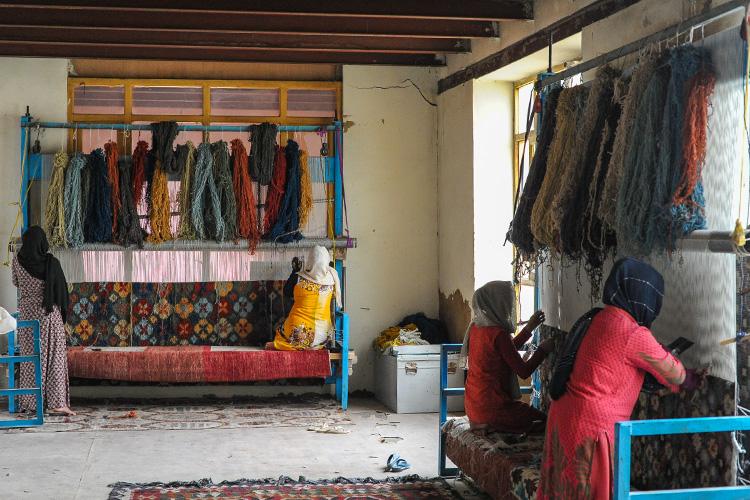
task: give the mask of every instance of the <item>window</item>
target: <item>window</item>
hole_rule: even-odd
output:
[[[519,188],[519,183],[522,190],[527,177],[531,161],[535,152],[536,142],[536,118],[534,112],[534,100],[536,96],[534,89],[534,80],[527,80],[515,84],[514,128],[514,204]],[[535,296],[534,273],[532,272],[521,277],[520,283],[517,287],[517,315],[519,320],[526,319],[534,312]],[[527,120],[529,109],[531,109],[532,117],[527,140],[526,139]],[[523,162],[523,172],[520,171]]]

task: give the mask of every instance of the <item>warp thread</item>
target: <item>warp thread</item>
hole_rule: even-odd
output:
[[[219,141],[212,144],[213,164],[213,169],[214,179],[221,206],[221,216],[223,220],[225,228],[223,236],[219,241],[226,239],[234,240],[237,239],[237,209],[235,196],[232,184],[232,175],[230,165],[230,158],[228,144],[224,141]]]
[[[91,177],[90,191],[87,200],[87,213],[84,231],[86,242],[103,243],[112,241],[112,228],[111,187],[108,177],[108,171],[104,152],[101,148],[97,148],[88,156],[88,167]]]
[[[559,251],[558,235],[553,224],[552,205],[567,169],[567,161],[572,156],[578,130],[578,123],[583,111],[588,93],[588,89],[581,86],[563,89],[559,96],[556,115],[556,127],[547,158],[547,171],[532,210],[531,223],[531,229],[538,246]]]
[[[114,238],[115,243],[125,247],[136,244],[139,248],[143,248],[144,236],[144,231],[141,226],[140,219],[135,202],[135,198],[131,189],[132,181],[132,160],[125,157],[121,157],[118,162],[118,171],[120,187],[120,208]]]
[[[179,196],[179,219],[178,238],[183,239],[192,240],[196,238],[195,230],[192,223],[191,210],[192,192],[194,176],[196,149],[191,141],[187,141],[185,145],[178,145],[176,149],[176,160],[179,165],[178,168],[182,173]]]
[[[134,195],[134,200],[136,207],[142,203],[144,192],[144,187],[146,180],[146,166],[148,151],[148,143],[145,141],[138,141],[132,156],[133,172],[132,191]]]
[[[89,165],[88,155],[84,155],[85,163],[81,173],[81,192],[82,216],[84,221],[86,219],[89,205],[88,200],[91,189],[91,184],[92,170]]]
[[[294,140],[289,140],[285,149],[287,169],[287,181],[283,198],[281,203],[277,220],[267,237],[277,243],[289,243],[303,238],[299,230],[299,211],[301,191],[300,164],[300,153],[299,146]]]
[[[253,180],[263,186],[267,186],[271,183],[276,152],[276,137],[278,128],[275,124],[267,123],[250,126],[250,132],[251,146],[249,162],[250,166],[250,174]]]
[[[592,84],[578,128],[576,143],[567,163],[567,168],[558,194],[553,203],[553,211],[556,215],[552,220],[560,236],[562,253],[573,260],[579,259],[583,248],[585,222],[584,217],[589,201],[591,180],[594,176],[606,118],[611,113],[615,81],[620,75],[620,71],[605,65],[597,70],[597,75]]]
[[[550,89],[544,100],[544,108],[537,138],[536,152],[530,166],[528,174],[508,234],[508,239],[515,245],[517,252],[514,264],[516,281],[529,269],[525,269],[536,266],[536,249],[533,235],[531,231],[531,213],[546,174],[549,149],[553,138],[556,125],[556,111],[559,98],[562,88],[558,86]]]
[[[659,174],[656,169],[659,155],[659,144],[658,140],[661,136],[667,89],[670,77],[670,67],[663,60],[657,67],[646,88],[636,112],[630,143],[631,147],[627,149],[624,160],[621,185],[618,195],[616,219],[618,244],[619,250],[637,257],[650,255],[652,250],[649,241],[654,241],[648,236],[654,224],[651,220],[653,194],[657,186]]]
[[[313,207],[313,201],[312,182],[309,169],[308,160],[308,154],[304,151],[300,151],[300,195],[299,218],[299,227],[304,228],[307,224],[308,220]]]
[[[104,146],[108,175],[109,180],[111,184],[111,199],[113,215],[113,233],[117,233],[119,214],[121,204],[120,193],[120,187],[118,165],[118,160],[119,156],[117,143],[109,140]]]
[[[65,193],[64,197],[65,213],[65,233],[67,244],[72,247],[78,247],[82,246],[84,242],[83,225],[83,210],[85,206],[82,203],[82,172],[86,164],[85,156],[80,153],[78,153],[71,158],[65,174]]]
[[[45,209],[45,225],[44,227],[49,239],[49,245],[54,248],[66,246],[65,203],[65,185],[66,167],[68,163],[68,157],[65,152],[61,151],[55,154],[53,161],[53,171],[49,187]]]
[[[235,139],[231,142],[232,154],[232,169],[234,193],[237,201],[237,218],[238,234],[240,238],[244,238],[249,240],[251,252],[254,252],[261,237],[260,230],[258,224],[257,206],[248,167],[248,155],[243,143],[240,139]]]
[[[287,168],[285,151],[282,146],[276,146],[274,170],[272,181],[267,191],[265,207],[263,234],[268,234],[278,219],[278,215],[280,207],[285,191],[287,175]]]
[[[617,203],[623,175],[626,152],[630,149],[632,133],[637,111],[641,100],[656,67],[657,62],[656,58],[650,57],[641,61],[632,74],[626,95],[622,104],[622,110],[615,134],[610,161],[599,206],[599,217],[610,231],[615,230],[617,225]]]
[[[225,235],[225,229],[221,214],[221,202],[214,182],[213,169],[213,159],[210,143],[203,143],[198,146],[195,167],[194,183],[192,189],[192,196],[191,205],[192,219],[197,238],[202,240],[212,238],[222,242]]]

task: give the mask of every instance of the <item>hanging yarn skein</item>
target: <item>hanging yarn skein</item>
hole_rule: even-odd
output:
[[[300,150],[300,195],[299,218],[299,224],[300,228],[304,228],[307,224],[311,212],[313,207],[313,202],[312,183],[308,163],[308,156],[307,152]]]
[[[590,89],[578,128],[574,149],[567,163],[568,167],[560,185],[558,193],[554,201],[552,210],[557,214],[553,219],[560,236],[561,247],[564,254],[574,260],[580,259],[584,237],[584,216],[588,205],[591,181],[594,175],[605,122],[612,106],[615,79],[619,77],[620,72],[612,67],[605,66],[598,69]]]
[[[237,201],[237,218],[238,236],[249,240],[251,253],[253,252],[261,238],[258,222],[257,207],[252,182],[250,178],[248,167],[248,155],[243,143],[240,139],[234,139],[231,144],[232,152],[232,169],[234,193]]]
[[[300,155],[299,146],[294,140],[289,140],[285,149],[287,169],[287,182],[283,199],[280,208],[277,221],[267,237],[277,243],[289,243],[303,238],[299,230],[299,213],[301,190],[300,165]]]
[[[153,174],[149,183],[148,197],[149,207],[150,233],[148,237],[148,242],[158,244],[172,239],[171,226],[171,208],[168,187],[167,170],[174,170],[175,157],[173,147],[173,143],[177,135],[177,122],[160,122],[151,124],[152,136],[152,149],[155,160],[152,167]],[[148,166],[147,164],[147,177],[149,177]]]
[[[575,145],[578,128],[588,93],[588,88],[577,86],[572,88],[565,89],[560,93],[556,115],[556,128],[549,151],[547,161],[547,171],[532,211],[531,224],[531,230],[538,245],[559,253],[559,237],[552,219],[557,216],[552,211],[552,204],[560,188],[569,161],[574,155],[573,149]]]
[[[617,201],[617,228],[618,250],[637,257],[650,255],[653,249],[648,243],[654,239],[649,237],[649,233],[655,224],[651,221],[653,196],[657,185],[663,185],[664,177],[659,183],[657,170],[659,151],[658,139],[661,135],[666,95],[670,76],[670,67],[666,64],[657,64],[656,70],[649,82],[639,104],[635,117],[631,139],[631,146],[626,152],[623,166],[622,179]]]
[[[134,200],[136,207],[141,204],[144,194],[144,188],[146,181],[146,167],[148,151],[148,143],[145,141],[138,141],[132,156],[132,171],[133,169],[132,191],[134,195]]]
[[[265,212],[263,230],[263,234],[268,234],[277,220],[281,202],[283,198],[285,191],[287,175],[287,168],[285,151],[283,147],[277,145],[276,149],[273,178],[266,195]]]
[[[615,81],[613,100],[610,110],[606,118],[603,135],[597,159],[596,166],[590,187],[589,200],[584,219],[585,229],[583,244],[583,252],[589,267],[601,266],[607,255],[614,252],[616,245],[616,235],[604,222],[601,217],[600,208],[606,180],[609,173],[611,157],[617,127],[620,120],[622,109],[622,104],[628,88],[628,80],[620,77]]]
[[[617,226],[617,212],[618,194],[620,190],[623,175],[626,152],[630,149],[633,129],[637,111],[642,97],[655,70],[657,62],[656,58],[650,57],[642,60],[632,74],[626,95],[622,104],[621,115],[615,133],[615,137],[612,148],[612,152],[599,206],[599,217],[610,231],[614,231]]]
[[[673,221],[674,214],[672,202],[673,196],[679,185],[683,170],[683,148],[684,132],[683,127],[685,115],[688,83],[694,78],[708,57],[708,51],[691,45],[685,45],[673,49],[669,54],[670,77],[666,95],[661,134],[658,142],[659,148],[656,183],[653,190],[651,213],[647,235],[646,247],[670,251],[675,248],[677,238],[683,235],[681,230],[673,230],[673,225],[682,226],[683,222]],[[688,227],[702,228],[706,221],[701,216],[700,220],[686,222]],[[687,217],[687,212],[682,214]]]
[[[91,182],[90,190],[87,200],[87,214],[85,222],[84,232],[87,242],[104,243],[112,241],[112,228],[111,187],[108,177],[108,173],[104,151],[99,147],[88,156],[88,167],[91,173],[90,183]]]
[[[108,175],[111,186],[111,199],[113,215],[113,233],[117,234],[117,229],[121,202],[120,195],[120,188],[118,162],[119,155],[117,142],[109,141],[104,146]]]
[[[225,239],[237,240],[237,209],[235,196],[232,184],[232,176],[230,166],[230,158],[228,146],[225,141],[219,141],[211,145],[213,157],[213,171],[214,179],[221,206],[221,214],[225,228],[224,237],[218,241]]]
[[[83,227],[83,215],[84,205],[82,205],[82,172],[86,164],[85,157],[80,153],[78,153],[71,158],[65,174],[65,193],[64,197],[65,213],[65,235],[68,246],[74,247],[78,247],[82,246],[84,242]]]
[[[278,128],[275,124],[263,123],[263,124],[250,126],[251,146],[249,162],[250,170],[250,174],[253,180],[264,186],[270,185],[272,179],[274,163],[276,151],[276,137]]]
[[[55,154],[53,162],[53,172],[49,187],[45,209],[45,223],[44,227],[49,239],[49,245],[54,248],[66,246],[65,206],[64,202],[66,167],[68,163],[68,156],[63,150]]]
[[[213,169],[213,157],[210,143],[203,143],[198,146],[191,203],[192,219],[197,238],[202,240],[213,238],[219,241],[223,241],[225,237],[225,229],[221,213],[221,202],[214,182]]]
[[[545,177],[547,169],[549,151],[556,127],[556,111],[559,98],[562,88],[558,86],[551,89],[546,96],[544,102],[544,108],[539,128],[536,151],[530,166],[529,171],[507,238],[515,245],[517,250],[516,263],[516,279],[526,272],[518,266],[524,262],[532,266],[536,264],[535,259],[536,248],[534,242],[534,237],[531,231],[531,213]]]
[[[178,168],[182,173],[179,196],[179,219],[178,238],[188,240],[192,240],[196,239],[195,230],[192,223],[191,207],[192,203],[192,190],[194,182],[196,149],[191,141],[187,141],[185,145],[178,145],[176,149],[176,160],[179,165]]]
[[[127,248],[131,245],[136,245],[140,248],[143,248],[144,236],[144,231],[141,226],[140,220],[135,203],[135,198],[131,190],[132,170],[132,159],[125,157],[121,157],[118,162],[118,169],[120,188],[120,206],[118,223],[114,238],[115,243]]]

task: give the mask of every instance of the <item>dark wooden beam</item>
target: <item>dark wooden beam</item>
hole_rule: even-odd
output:
[[[262,49],[312,50],[346,52],[417,53],[464,53],[470,51],[470,41],[466,39],[345,36],[268,34],[260,34],[228,31],[220,32],[185,30],[157,30],[118,28],[80,28],[73,29],[56,26],[29,26],[0,24],[0,40],[74,43],[131,44],[195,46],[238,47]]]
[[[83,0],[27,0],[2,3],[41,7],[84,7],[107,11],[115,15],[122,11],[154,12],[159,11],[186,12],[216,12],[226,14],[269,14],[356,17],[377,18],[447,19],[480,20],[490,21],[503,20],[527,20],[534,19],[530,1],[518,0],[431,0],[427,2],[420,0],[379,1],[373,0],[220,0]]]
[[[578,11],[546,27],[498,52],[468,66],[438,81],[438,93],[442,93],[464,83],[495,71],[509,64],[548,47],[550,40],[558,41],[580,32],[584,27],[606,18],[636,3],[641,0],[598,0]]]
[[[0,56],[43,57],[113,59],[217,61],[236,62],[309,63],[409,65],[418,66],[440,66],[445,63],[433,54],[413,54],[358,52],[339,52],[315,50],[298,50],[234,47],[208,47],[144,44],[120,44],[70,43],[0,40]]]
[[[266,14],[228,14],[224,12],[211,12],[156,10],[149,11],[123,10],[113,13],[105,9],[74,7],[39,8],[22,4],[11,4],[0,2],[0,19],[4,24],[31,26],[56,26],[74,28],[93,28],[98,27],[158,30],[170,29],[195,31],[236,32],[259,34],[276,34],[299,35],[304,34],[345,36],[354,35],[394,37],[463,38],[488,37],[497,36],[497,24],[493,22],[437,19],[430,20],[345,17],[334,19],[321,16],[313,16]]]

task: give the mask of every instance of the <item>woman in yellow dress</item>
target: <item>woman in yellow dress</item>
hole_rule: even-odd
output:
[[[321,246],[315,246],[310,252],[304,266],[303,270],[297,273],[297,282],[294,288],[294,304],[282,328],[277,329],[273,344],[273,348],[277,350],[296,350],[319,349],[323,348],[334,329],[332,319],[331,305],[334,298],[337,306],[341,308],[341,296],[339,279],[336,271],[330,266],[331,258],[329,251]]]

